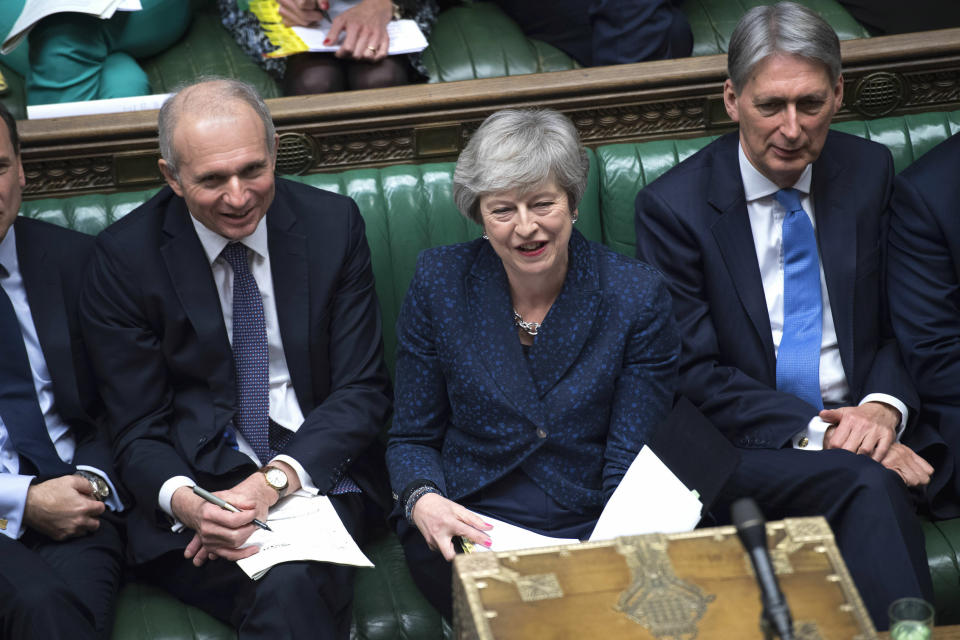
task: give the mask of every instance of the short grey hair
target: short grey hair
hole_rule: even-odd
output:
[[[253,109],[263,124],[265,133],[265,141],[268,154],[272,156],[275,150],[275,129],[268,107],[253,85],[232,78],[212,77],[203,77],[195,81],[181,87],[162,104],[158,118],[158,132],[160,152],[174,178],[179,180],[179,164],[173,140],[176,128],[183,113],[188,110],[191,114],[209,115],[224,112],[226,104],[239,102],[247,105]]]
[[[734,90],[739,93],[748,81],[759,63],[769,56],[780,53],[798,56],[826,66],[831,83],[835,83],[841,74],[841,57],[839,39],[831,26],[815,12],[805,6],[792,2],[781,2],[771,6],[757,6],[746,12],[735,27],[729,42],[727,68]]]
[[[479,200],[482,196],[515,189],[523,191],[535,188],[552,177],[566,193],[571,212],[578,207],[586,187],[589,161],[576,129],[569,119],[554,110],[546,109],[532,109],[528,110],[506,109],[492,114],[481,124],[459,156],[454,173],[453,197],[457,207],[465,217],[480,224]]]

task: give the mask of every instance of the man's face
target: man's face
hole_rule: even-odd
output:
[[[787,54],[776,54],[763,59],[737,95],[729,78],[724,87],[724,99],[727,112],[734,121],[739,123],[740,141],[745,154],[753,166],[770,180],[782,188],[793,186],[806,166],[817,159],[823,147],[831,120],[842,102],[843,87],[842,76],[831,84],[826,66],[807,59]]]
[[[274,197],[274,176],[275,156],[267,150],[263,125],[252,108],[244,104],[231,105],[222,113],[197,117],[187,113],[182,114],[174,132],[173,141],[179,165],[179,176],[175,179],[164,160],[160,160],[160,167],[168,183],[177,195],[183,197],[191,214],[207,228],[231,240],[238,240],[251,234],[267,211]]]
[[[18,214],[22,199],[22,190],[25,185],[25,176],[19,155],[15,152],[6,126],[0,121],[0,240],[2,240]]]

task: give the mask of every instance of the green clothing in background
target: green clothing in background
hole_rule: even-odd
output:
[[[148,78],[135,59],[157,54],[174,44],[183,34],[189,25],[191,16],[190,0],[141,0],[143,10],[136,12],[117,12],[109,21],[78,13],[63,13],[50,16],[39,22],[29,34],[28,41],[0,60],[27,78],[27,102],[32,105],[144,95],[151,93]],[[0,9],[0,30],[5,34],[16,20],[23,6],[20,2],[3,3],[6,7]]]

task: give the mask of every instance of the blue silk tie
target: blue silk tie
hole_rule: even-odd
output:
[[[800,193],[792,188],[779,190],[774,196],[786,211],[782,229],[782,242],[784,266],[784,312],[783,333],[777,354],[776,369],[777,389],[794,394],[819,409],[823,408],[819,379],[819,371],[822,329],[822,305],[818,253],[814,229],[800,202]]]
[[[269,352],[265,319],[261,294],[249,267],[246,246],[240,243],[231,243],[226,246],[221,254],[230,265],[234,273],[232,309],[232,346],[235,364],[237,391],[234,425],[250,445],[262,463],[268,462],[274,455],[269,443]]]
[[[75,471],[74,467],[60,459],[49,435],[40,407],[19,322],[10,299],[4,289],[0,286],[0,414],[15,450],[36,468],[38,477],[48,478],[71,474]],[[6,270],[0,265],[0,277],[6,276]],[[29,464],[20,472],[30,475]]]

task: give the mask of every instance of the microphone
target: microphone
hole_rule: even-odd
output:
[[[771,626],[781,640],[794,640],[793,623],[787,602],[779,586],[768,551],[765,520],[753,498],[745,497],[734,502],[731,509],[731,517],[742,544],[750,556],[761,593],[761,601],[763,606],[762,621],[766,622],[765,630]]]

